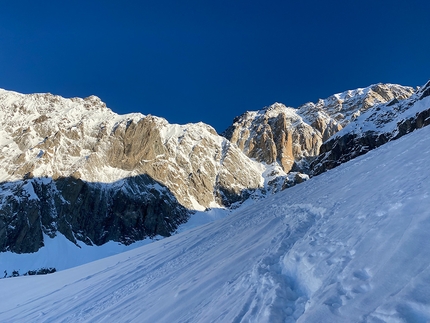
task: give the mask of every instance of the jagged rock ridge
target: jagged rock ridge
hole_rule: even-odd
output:
[[[313,176],[317,175],[365,153],[392,140],[397,139],[406,134],[416,129],[426,126],[430,124],[430,81],[407,99],[403,100],[394,99],[390,102],[377,104],[369,109],[362,115],[350,123],[341,131],[336,134],[323,144],[320,149],[320,154],[312,162],[310,169]]]
[[[189,209],[231,204],[247,188],[258,188],[263,182],[262,176],[263,169],[258,163],[251,161],[225,139],[219,136],[213,128],[202,123],[182,125],[171,125],[164,119],[148,115],[134,114],[119,116],[106,107],[97,97],[66,99],[48,94],[25,95],[4,91],[0,96],[0,112],[2,119],[2,157],[1,166],[3,170],[0,180],[5,181],[21,180],[24,176],[42,177],[47,176],[56,179],[60,177],[70,177],[79,178],[85,181],[110,183],[126,177],[147,174],[170,189],[181,204]],[[231,199],[223,193],[228,191],[232,194]],[[238,168],[238,164],[245,166]]]
[[[340,130],[372,106],[378,103],[384,103],[394,100],[402,100],[414,94],[414,88],[391,84],[376,84],[366,88],[348,91],[331,96],[324,100],[320,100],[316,103],[308,103],[296,109],[277,103],[258,111],[249,111],[236,118],[233,123],[223,134],[227,138],[236,145],[248,156],[262,162],[269,164],[277,161],[286,173],[294,169],[295,164],[307,157],[314,157],[318,155],[320,147],[324,141]]]

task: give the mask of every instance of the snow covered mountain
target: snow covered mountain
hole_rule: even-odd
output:
[[[218,135],[212,127],[204,124],[171,125],[164,119],[140,114],[116,115],[97,97],[67,99],[49,94],[36,94],[28,95],[2,90],[0,94],[0,230],[0,251],[11,251],[19,253],[34,252],[44,245],[43,234],[53,238],[58,232],[74,242],[82,241],[88,244],[100,245],[112,240],[127,244],[139,240],[157,235],[167,236],[189,217],[189,210],[203,210],[209,207],[224,207],[245,199],[252,191],[265,185],[265,166],[250,159],[226,139]]]
[[[19,263],[10,253],[30,253],[42,250],[34,263],[51,266],[68,263],[63,268],[78,264],[64,260],[51,262],[39,258],[51,253],[47,248],[56,248],[51,240],[64,237],[83,250],[88,246],[101,246],[113,241],[126,245],[134,244],[148,237],[168,236],[189,220],[193,211],[207,211],[205,216],[199,213],[200,219],[208,219],[220,209],[228,208],[233,209],[249,198],[257,199],[269,192],[274,193],[309,179],[300,171],[315,175],[358,155],[355,151],[368,152],[367,141],[358,141],[355,145],[346,145],[340,157],[334,154],[340,145],[331,143],[353,132],[363,120],[378,127],[383,116],[390,116],[391,124],[404,124],[394,139],[414,129],[428,124],[428,84],[415,93],[413,88],[390,84],[379,84],[338,94],[316,103],[308,103],[295,110],[278,103],[257,112],[248,112],[235,119],[234,123],[224,134],[229,140],[217,134],[213,128],[203,123],[180,125],[173,125],[161,118],[139,114],[116,115],[97,97],[67,99],[49,94],[26,95],[4,90],[0,91],[0,213],[0,271],[19,270],[8,265],[1,259],[8,259],[9,264]],[[18,273],[39,269],[25,266]],[[320,146],[324,154],[319,156]]]
[[[297,163],[303,162],[306,157],[314,157],[319,155],[320,146],[325,141],[375,104],[388,102],[394,99],[401,100],[408,98],[414,93],[414,88],[391,84],[377,84],[364,88],[356,89],[333,95],[326,99],[320,100],[316,103],[307,103],[297,109],[287,107],[283,104],[277,103],[258,111],[249,111],[238,117],[233,121],[233,125],[226,130],[223,135],[238,146],[246,155],[259,161],[271,164],[275,162],[279,164],[286,173],[297,168]]]
[[[227,218],[115,256],[46,276],[29,276],[0,280],[2,299],[0,306],[0,321],[5,322],[289,322],[424,322],[430,321],[430,250],[427,246],[430,239],[430,144],[430,126],[417,130],[300,184],[276,194],[246,208],[240,208]]]
[[[370,150],[382,145],[389,141],[397,139],[404,135],[417,129],[426,126],[430,124],[430,80],[415,93],[407,99],[403,100],[394,99],[387,103],[383,103],[377,104],[370,108],[362,115],[350,123],[343,129],[335,134],[320,147],[320,153],[315,160],[312,161],[311,170],[311,175],[316,175],[328,169],[330,169],[358,156],[364,154]]]
[[[176,197],[182,205],[190,209],[199,209],[231,203],[226,194],[239,195],[242,190],[249,188],[257,188],[262,183],[260,164],[250,161],[225,139],[219,136],[213,128],[203,123],[182,125],[171,125],[165,119],[139,114],[117,115],[107,108],[101,100],[94,96],[83,99],[77,98],[67,99],[49,94],[40,94],[26,95],[3,90],[0,94],[0,110],[2,142],[1,181],[8,182],[35,177],[48,177],[54,180],[63,177],[71,177],[94,183],[110,183],[130,177],[146,174],[168,188]],[[243,164],[248,170],[246,174],[232,165]]]

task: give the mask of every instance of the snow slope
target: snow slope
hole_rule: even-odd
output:
[[[0,278],[12,276],[13,271],[22,276],[29,271],[36,271],[45,268],[54,268],[58,271],[67,269],[130,250],[164,238],[160,236],[137,241],[129,245],[125,245],[114,241],[110,241],[100,246],[90,246],[78,240],[76,245],[70,241],[62,234],[57,234],[54,238],[44,235],[43,240],[45,245],[36,252],[31,253],[19,254],[8,251],[0,253]],[[191,215],[189,221],[179,226],[176,232],[183,232],[202,225],[209,223],[226,216],[235,211],[228,209],[215,208],[204,212],[198,211]],[[243,204],[249,204],[254,202],[251,198]]]
[[[430,320],[430,250],[427,246],[430,238],[430,146],[428,142],[430,127],[425,127],[368,153],[306,182],[274,195],[224,219],[127,252],[67,270],[44,276],[29,276],[0,280],[2,299],[0,306],[0,322],[302,322],[425,322]]]

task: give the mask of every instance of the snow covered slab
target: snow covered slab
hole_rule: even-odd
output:
[[[0,280],[2,299],[0,303],[0,322],[368,322],[425,322],[430,320],[430,179],[430,127],[426,127],[396,140],[308,181],[268,198],[224,219],[127,252],[67,270],[44,276],[27,276]]]

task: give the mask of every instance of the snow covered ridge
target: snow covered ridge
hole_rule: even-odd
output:
[[[301,164],[307,160],[319,155],[320,146],[329,138],[371,107],[376,104],[389,102],[395,99],[400,101],[410,97],[414,92],[414,88],[391,84],[376,84],[365,88],[356,89],[333,95],[326,99],[320,100],[316,103],[307,103],[296,109],[288,107],[280,103],[276,103],[259,111],[249,111],[238,117],[233,121],[233,125],[226,130],[223,135],[236,145],[248,156],[262,162],[270,164],[274,162],[278,163],[285,172],[301,169],[305,170]]]
[[[430,249],[426,247],[430,238],[430,162],[429,127],[425,127],[384,145],[336,168],[250,206],[227,218],[121,254],[47,276],[20,277],[0,280],[0,288],[3,298],[0,304],[0,322],[121,322],[125,321],[146,322],[405,322],[426,322],[430,320]]]
[[[95,183],[111,183],[125,178],[146,174],[166,186],[184,207],[200,210],[209,207],[220,207],[227,206],[241,199],[242,192],[261,188],[264,183],[262,175],[265,170],[264,166],[247,158],[240,150],[230,144],[226,139],[219,136],[213,128],[202,123],[182,125],[171,125],[164,119],[148,115],[130,114],[121,116],[114,113],[97,97],[66,99],[49,94],[24,95],[3,90],[0,94],[0,147],[2,154],[0,161],[0,181],[7,182],[33,177],[47,177],[55,179],[62,177],[72,177]]]
[[[322,145],[320,149],[320,155],[311,163],[311,174],[316,175],[328,169],[330,169],[386,143],[386,142],[397,139],[410,132],[430,124],[430,81],[407,99],[402,100],[394,99],[387,103],[383,103],[375,105],[338,132]]]

